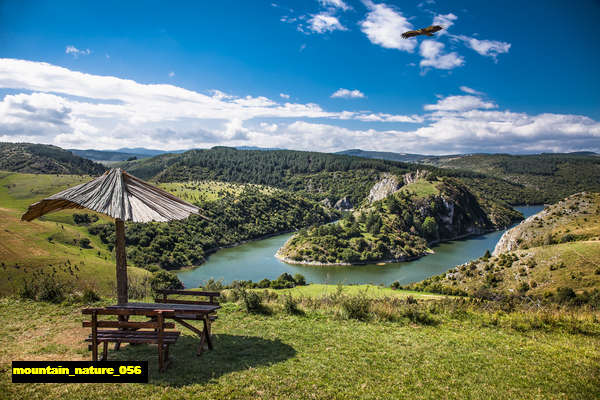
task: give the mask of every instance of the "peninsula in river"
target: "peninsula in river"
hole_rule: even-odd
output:
[[[371,190],[369,195],[356,210],[348,210],[338,223],[300,229],[275,255],[282,261],[295,264],[322,265],[344,265],[408,261],[432,253],[431,246],[437,243],[501,229],[522,218],[521,214],[504,203],[473,194],[466,185],[453,178],[437,178],[422,170],[399,177],[387,173]]]

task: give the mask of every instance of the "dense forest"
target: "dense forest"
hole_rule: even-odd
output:
[[[324,264],[360,263],[388,260],[401,260],[425,254],[428,250],[428,244],[471,234],[478,234],[505,226],[522,216],[498,203],[494,209],[490,209],[490,204],[482,205],[477,198],[459,180],[452,178],[445,178],[440,181],[436,179],[408,185],[401,190],[383,199],[352,213],[347,213],[342,220],[334,224],[300,230],[279,252],[280,257],[292,262],[303,262]],[[490,217],[491,212],[496,213],[495,218]],[[410,190],[414,185],[418,190]]]
[[[281,150],[267,151],[239,150],[223,147],[216,147],[209,150],[194,150],[179,154],[167,154],[120,164],[124,169],[143,179],[150,179],[162,182],[183,182],[191,180],[216,180],[230,182],[251,183],[268,185],[300,193],[315,200],[327,199],[334,203],[345,195],[353,205],[359,204],[367,195],[370,189],[380,178],[383,173],[390,173],[398,176],[424,168],[433,176],[446,176],[459,178],[475,192],[484,197],[502,200],[510,204],[538,204],[548,200],[552,195],[552,191],[542,192],[524,185],[481,173],[464,170],[445,169],[427,165],[322,153]]]
[[[235,195],[228,193],[220,199],[200,204],[202,211],[210,220],[205,220],[198,216],[192,216],[185,220],[166,223],[127,224],[126,235],[128,260],[136,266],[152,270],[157,268],[174,269],[192,265],[198,265],[204,262],[206,255],[220,247],[230,246],[240,242],[259,238],[263,236],[280,232],[296,230],[302,227],[327,223],[339,217],[336,211],[326,209],[317,203],[288,192],[277,190],[266,193],[254,187],[246,187],[240,193]],[[114,242],[114,223],[89,226],[89,232],[100,237],[110,248]]]
[[[567,196],[582,191],[600,191],[600,156],[587,153],[569,154],[508,155],[504,154],[480,154],[456,157],[438,157],[420,161],[427,162],[443,168],[460,169],[482,174],[488,177],[494,177],[521,187],[521,194],[518,190],[512,192],[523,199],[527,199],[526,203],[554,203]],[[485,190],[496,196],[506,196],[510,192],[496,182],[492,182],[488,180]],[[482,181],[479,177],[474,185],[481,186]],[[502,197],[497,197],[513,203],[513,199]],[[464,180],[469,184],[473,183],[473,178]]]
[[[150,179],[162,182],[183,182],[193,180],[210,180],[230,182],[261,184],[298,192],[317,200],[328,198],[333,203],[346,195],[354,204],[366,196],[370,188],[378,179],[381,172],[389,172],[399,175],[418,169],[416,165],[379,160],[371,160],[354,157],[322,153],[281,150],[266,151],[250,150],[240,150],[224,147],[216,147],[209,150],[194,150],[179,154],[163,155],[144,160],[122,163],[121,166],[129,172],[143,179]]]
[[[60,148],[55,146],[38,144],[22,143],[0,143],[0,170],[4,170],[13,172],[51,174],[67,174],[98,175],[106,171],[105,167],[90,160],[75,155],[69,151]]]

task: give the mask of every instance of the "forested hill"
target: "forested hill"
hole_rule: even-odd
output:
[[[383,173],[390,173],[401,178],[403,174],[417,170],[428,170],[431,176],[442,176],[457,177],[475,193],[494,200],[502,200],[510,204],[538,204],[553,200],[553,188],[546,187],[542,190],[500,178],[462,169],[438,168],[433,165],[418,164],[337,154],[283,150],[264,151],[240,150],[224,147],[216,147],[209,150],[193,150],[180,154],[166,154],[146,159],[118,164],[129,172],[143,179],[165,182],[184,182],[192,180],[212,180],[243,183],[263,184],[296,192],[316,200],[328,199],[332,204],[346,196],[354,207],[364,199],[373,185],[380,180]],[[568,191],[570,187],[579,185],[570,185],[562,191]]]
[[[27,173],[58,174],[68,174],[99,175],[107,169],[102,165],[75,155],[69,151],[60,148],[55,146],[38,144],[22,143],[0,143],[0,170]]]
[[[380,160],[374,160],[347,156],[322,153],[284,150],[263,151],[255,150],[239,150],[223,147],[216,147],[209,150],[193,150],[180,154],[168,154],[146,159],[118,164],[126,170],[136,176],[161,182],[184,182],[194,180],[209,180],[267,185],[297,192],[318,200],[327,198],[333,203],[343,197],[347,197],[353,205],[365,198],[373,184],[380,180],[380,173],[387,172],[400,176],[423,166]],[[424,168],[433,171],[435,167],[428,166]]]
[[[567,196],[582,191],[600,191],[600,156],[593,153],[569,153],[567,154],[511,155],[503,154],[478,154],[452,157],[446,156],[426,158],[420,161],[444,168],[461,169],[496,177],[522,186],[528,197],[535,198],[535,203],[554,203]]]

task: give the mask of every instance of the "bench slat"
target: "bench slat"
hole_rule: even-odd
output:
[[[214,302],[200,301],[186,300],[166,299],[156,299],[154,300],[158,303],[177,304],[203,305],[218,305],[218,303]]]
[[[97,327],[102,328],[158,328],[158,322],[150,322],[112,321],[97,321]],[[175,329],[175,324],[171,322],[164,322],[163,325],[164,329]],[[92,321],[83,321],[82,327],[92,327]]]
[[[161,289],[163,290],[159,290],[155,291],[158,293],[165,294],[169,294],[192,295],[201,296],[214,297],[218,297],[220,296],[220,292],[198,291],[188,290],[166,289]]]
[[[175,310],[164,310],[156,311],[144,309],[118,308],[114,308],[106,309],[102,308],[98,309],[83,309],[81,314],[91,314],[95,311],[97,315],[139,315],[156,316],[160,313],[171,313]]]

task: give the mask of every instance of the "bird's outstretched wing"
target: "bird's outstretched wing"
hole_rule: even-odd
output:
[[[435,26],[431,26],[417,30],[408,31],[402,34],[401,36],[405,39],[421,35],[433,36],[434,33],[439,31],[443,29],[443,27],[438,25],[433,25]]]
[[[422,33],[421,31],[415,30],[411,30],[413,31],[408,31],[403,33],[401,36],[405,39],[421,35]]]
[[[431,34],[439,31],[443,29],[443,27],[438,25],[434,25],[422,29],[423,31],[427,33],[431,33]]]

